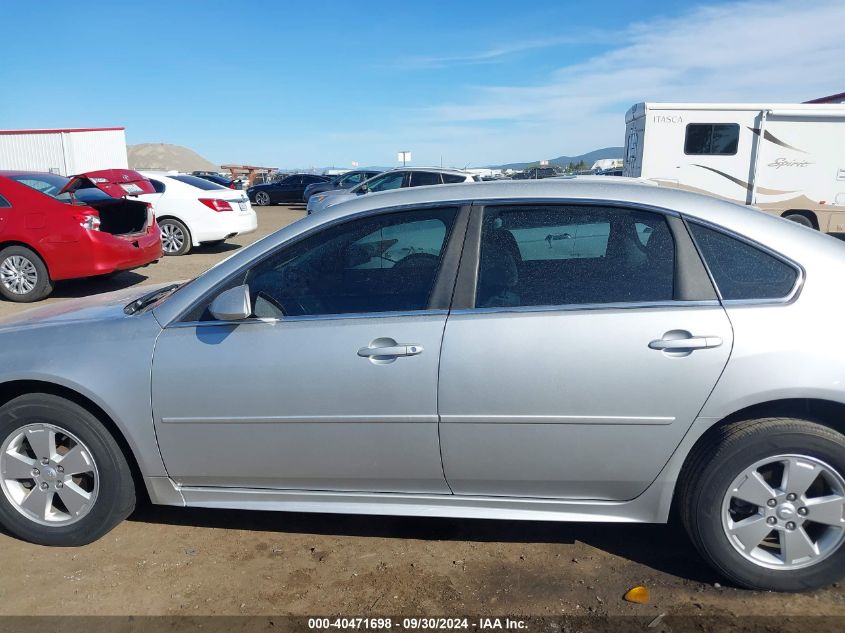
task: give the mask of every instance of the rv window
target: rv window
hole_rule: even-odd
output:
[[[753,300],[780,299],[788,296],[795,285],[798,273],[793,266],[749,244],[712,229],[690,222],[690,228],[697,245],[707,264],[715,282],[724,300]]]
[[[739,124],[687,124],[684,151],[688,155],[736,155],[739,136]]]

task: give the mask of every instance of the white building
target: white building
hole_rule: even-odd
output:
[[[50,172],[65,175],[70,175],[108,168],[128,168],[125,132],[123,127],[107,128],[83,128],[16,130],[0,130],[0,169]]]

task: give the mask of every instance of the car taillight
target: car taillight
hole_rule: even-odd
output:
[[[200,202],[214,211],[220,212],[233,211],[232,207],[228,201],[219,199],[199,199]]]
[[[228,188],[232,189],[236,189],[234,182],[231,182],[228,187]]]
[[[78,221],[81,227],[87,230],[96,231],[100,229],[101,221],[98,215],[88,213],[86,214],[78,214],[74,216],[74,219]]]

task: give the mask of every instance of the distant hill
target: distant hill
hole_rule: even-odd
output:
[[[127,146],[129,168],[133,169],[174,170],[186,172],[200,170],[219,171],[219,166],[209,161],[190,149],[182,146],[160,143],[145,143]]]
[[[566,167],[570,162],[576,164],[582,161],[589,167],[597,160],[616,158],[622,158],[624,155],[624,147],[607,147],[576,156],[562,156],[555,158],[549,160],[550,164]],[[505,169],[523,169],[527,167],[537,165],[540,161],[515,163],[493,166]]]

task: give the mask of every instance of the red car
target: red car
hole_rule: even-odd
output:
[[[16,171],[0,171],[0,294],[7,299],[18,302],[36,301],[50,295],[57,280],[103,275],[144,266],[157,260],[162,256],[161,236],[150,204],[123,196],[154,192],[151,183],[135,171],[116,169],[88,173],[70,178],[48,173]]]

